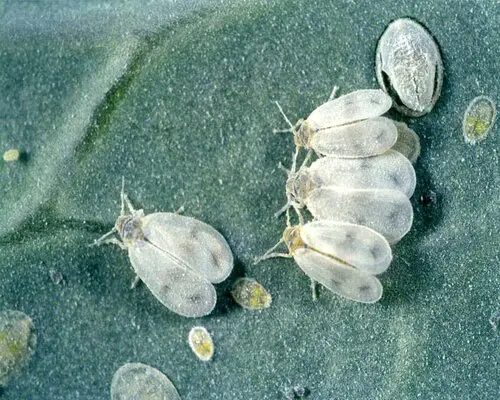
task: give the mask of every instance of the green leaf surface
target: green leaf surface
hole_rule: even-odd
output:
[[[126,362],[141,362],[159,369],[173,382],[183,399],[284,399],[287,389],[300,384],[310,389],[310,399],[455,399],[494,398],[498,393],[499,366],[498,335],[487,320],[499,307],[500,176],[498,123],[487,139],[474,147],[465,143],[461,131],[463,113],[472,97],[485,94],[498,101],[498,84],[500,7],[496,1],[377,2],[255,1],[97,1],[81,2],[70,0],[63,2],[0,1],[0,153],[15,147],[23,152],[19,162],[0,162],[0,309],[19,309],[31,317],[37,329],[38,347],[29,365],[3,392],[4,399],[108,399],[113,373]],[[342,94],[358,89],[375,87],[374,56],[377,40],[391,19],[411,15],[429,28],[442,49],[445,72],[444,92],[431,113],[419,119],[404,119],[421,138],[422,153],[416,165],[417,187],[413,200],[415,215],[413,229],[394,249],[394,262],[381,277],[385,295],[376,305],[357,304],[320,289],[318,301],[312,301],[309,280],[292,260],[273,259],[253,266],[253,261],[278,241],[285,226],[285,219],[272,216],[285,202],[285,175],[277,167],[279,161],[289,167],[294,146],[291,135],[271,133],[285,123],[273,103],[277,99],[293,122],[326,100],[335,84]],[[111,229],[119,213],[121,178],[133,203],[147,213],[185,208],[185,214],[211,224],[227,238],[237,260],[231,279],[217,286],[219,301],[212,315],[194,320],[175,315],[162,306],[143,285],[129,289],[134,275],[126,252],[116,247],[88,247],[94,240]],[[256,278],[274,297],[271,308],[255,312],[238,307],[229,297],[229,286],[241,275]],[[213,361],[203,364],[191,353],[186,335],[194,325],[204,325],[212,334],[216,348]],[[437,203],[423,205],[418,198],[436,192]],[[50,278],[61,273],[65,281],[58,285]]]

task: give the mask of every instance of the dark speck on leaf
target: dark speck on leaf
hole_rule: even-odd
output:
[[[57,270],[53,269],[52,268],[49,272],[50,279],[51,279],[54,284],[64,284],[65,282],[64,278],[61,272]]]
[[[433,191],[432,190],[424,194],[419,197],[419,203],[423,205],[424,206],[428,206],[433,205],[437,203],[437,194]]]

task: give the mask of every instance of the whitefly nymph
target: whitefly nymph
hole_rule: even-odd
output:
[[[443,81],[443,67],[442,58],[438,46],[430,33],[420,24],[410,18],[401,18],[390,23],[379,40],[376,52],[376,73],[378,81],[383,90],[393,98],[395,108],[403,114],[414,117],[421,116],[431,111],[440,95]]]
[[[292,205],[296,208],[306,207],[317,220],[333,220],[367,226],[381,234],[391,243],[397,242],[410,230],[413,220],[413,210],[409,199],[414,192],[416,181],[415,172],[409,160],[397,151],[389,150],[383,154],[367,158],[345,159],[333,157],[323,157],[316,160],[310,166],[302,165],[297,172],[293,162],[286,184],[287,204],[277,215]]]
[[[463,134],[467,143],[474,144],[485,139],[495,123],[497,111],[496,110],[496,106],[493,100],[486,96],[478,96],[473,99],[468,106],[465,112],[463,120]]]
[[[110,243],[115,244],[128,251],[130,261],[136,274],[136,281],[143,281],[156,298],[171,311],[186,317],[199,317],[209,314],[215,307],[217,297],[213,283],[223,282],[233,270],[233,256],[228,244],[220,233],[210,226],[196,219],[179,215],[175,213],[162,212],[145,215],[143,210],[135,210],[122,189],[121,198],[122,202],[121,213],[117,220],[113,229],[95,242],[96,245]],[[110,235],[119,234],[119,239]]]
[[[313,151],[319,155],[327,155],[350,158],[365,157],[381,154],[390,148],[397,141],[397,130],[392,120],[381,116],[391,108],[392,104],[391,98],[379,89],[356,90],[333,100],[337,88],[334,88],[329,100],[314,110],[305,120],[301,118],[294,126],[288,119],[278,103],[277,104],[283,116],[291,128],[274,131],[278,132],[292,132],[297,149],[301,147]]]

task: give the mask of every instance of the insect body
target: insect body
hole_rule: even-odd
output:
[[[482,140],[487,136],[495,122],[496,116],[496,107],[493,100],[486,96],[478,96],[471,101],[466,110],[463,121],[463,135],[467,143],[474,144]]]
[[[316,108],[305,120],[301,119],[294,126],[285,115],[278,103],[277,105],[291,128],[280,131],[293,133],[296,146],[315,151],[318,155],[327,155],[352,158],[370,156],[383,153],[391,147],[397,140],[397,130],[394,124],[389,118],[379,117],[392,107],[392,99],[380,90],[359,90],[329,101]]]
[[[227,243],[220,233],[210,226],[196,219],[172,213],[163,212],[144,215],[143,210],[135,210],[122,189],[122,211],[116,222],[114,229],[97,240],[94,244],[113,243],[128,251],[130,260],[138,279],[143,281],[157,299],[173,312],[186,317],[199,317],[209,314],[216,305],[216,293],[212,283],[219,283],[227,278],[233,268],[233,256]],[[106,239],[116,232],[120,235],[121,241],[116,238]]]
[[[17,376],[33,355],[36,349],[37,339],[35,327],[30,317],[20,311],[14,310],[5,310],[0,312],[0,391],[13,377]]]
[[[245,277],[243,277],[236,280],[231,289],[231,294],[236,303],[245,308],[251,310],[259,310],[270,307],[272,302],[272,295],[266,290],[267,289],[254,279]]]
[[[385,271],[391,263],[392,257],[392,252],[389,244],[385,238],[373,230],[364,226],[340,222],[323,220],[310,222],[303,225],[287,226],[279,243],[267,252],[258,261],[274,257],[293,257],[301,269],[314,281],[318,282],[330,290],[348,299],[364,303],[373,303],[379,300],[382,294],[382,286],[380,282],[375,276]],[[271,252],[281,243],[285,243],[288,249],[288,253],[275,253]]]
[[[192,350],[199,359],[203,361],[209,361],[212,359],[214,352],[214,346],[212,338],[208,331],[204,327],[200,326],[196,326],[191,329],[188,336],[188,343]]]
[[[367,158],[347,159],[324,157],[314,161],[308,168],[304,164],[296,173],[294,164],[288,174],[286,189],[288,201],[285,209],[292,205],[299,208],[305,205],[315,218],[346,222],[367,226],[385,236],[389,242],[394,243],[401,239],[410,229],[413,221],[413,212],[411,204],[408,199],[413,193],[416,181],[414,169],[410,162],[403,155],[393,150],[389,150],[383,154]]]
[[[394,101],[394,107],[403,114],[415,117],[421,116],[429,112],[436,102],[441,92],[443,77],[443,67],[441,55],[438,46],[428,31],[418,23],[408,18],[401,18],[390,23],[379,40],[376,52],[376,73],[378,81],[383,90],[392,96]]]

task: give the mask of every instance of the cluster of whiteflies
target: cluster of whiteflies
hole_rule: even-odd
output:
[[[402,239],[410,230],[413,219],[413,210],[409,200],[415,189],[416,177],[412,164],[418,156],[420,149],[418,136],[403,123],[399,123],[383,116],[392,106],[392,99],[381,90],[359,90],[335,99],[331,99],[313,111],[308,118],[293,125],[288,121],[295,140],[296,150],[286,184],[287,205],[279,212],[287,211],[287,226],[280,242],[266,253],[260,260],[278,256],[293,257],[302,270],[315,282],[348,299],[366,303],[378,302],[382,294],[382,286],[376,276],[386,270],[392,261],[391,245]],[[300,168],[295,168],[300,147],[308,151]],[[294,226],[290,224],[289,208],[295,209],[300,223]],[[312,221],[305,223],[302,212],[305,206],[313,217]],[[273,252],[280,243],[285,243],[289,253]],[[314,152],[319,158],[311,163],[308,162]]]

